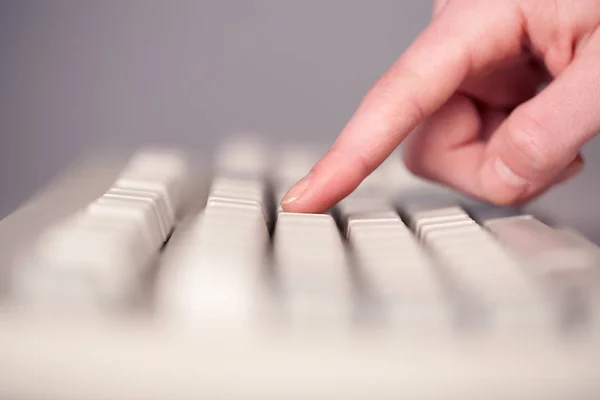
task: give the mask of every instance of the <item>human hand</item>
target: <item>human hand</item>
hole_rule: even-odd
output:
[[[498,204],[516,204],[532,199],[553,185],[571,178],[583,168],[583,161],[579,152],[582,145],[600,131],[600,0],[437,0],[434,9],[434,16],[430,25],[371,89],[328,153],[315,165],[309,174],[294,186],[282,200],[283,210],[295,212],[324,212],[351,192],[404,141],[404,161],[411,171],[425,178],[443,183],[472,196]],[[549,81],[548,86],[536,95],[539,85]]]

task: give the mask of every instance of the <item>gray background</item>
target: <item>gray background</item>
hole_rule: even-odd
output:
[[[426,25],[432,4],[428,1],[346,1],[258,1],[50,0],[46,1],[0,0],[0,218],[8,214],[87,148],[106,145],[131,148],[150,141],[191,147],[207,153],[222,135],[242,129],[258,132],[277,142],[291,141],[331,142],[349,118],[366,90]],[[600,154],[600,142],[596,140],[585,148],[588,161],[587,171],[573,182],[552,192],[536,204],[537,208],[560,214],[565,223],[574,225],[593,239],[600,240],[600,211],[594,194],[600,194],[600,184],[596,176],[600,160],[589,155]]]

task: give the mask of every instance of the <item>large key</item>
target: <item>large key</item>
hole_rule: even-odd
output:
[[[219,178],[213,182],[206,208],[202,213],[183,234],[173,237],[161,266],[157,286],[156,302],[159,316],[171,322],[186,324],[193,327],[214,328],[253,325],[264,317],[264,311],[268,309],[266,292],[263,285],[267,262],[267,248],[269,241],[269,233],[265,218],[269,215],[263,183],[257,180],[242,181]]]
[[[451,299],[444,296],[439,278],[436,274],[431,258],[427,255],[402,221],[392,205],[382,196],[373,195],[373,189],[368,194],[354,193],[340,203],[337,208],[353,256],[365,285],[368,299],[374,301],[375,307],[369,308],[369,312],[383,312],[383,322],[408,332],[428,332],[437,334],[452,327],[453,317]]]
[[[298,214],[281,212],[278,216],[274,237],[274,260],[284,315],[292,324],[300,326],[321,326],[333,327],[348,326],[355,316],[355,301],[352,281],[343,244],[334,220],[329,214]]]
[[[549,298],[556,306],[560,313],[565,329],[588,324],[599,315],[598,293],[600,288],[600,249],[588,241],[570,232],[552,228],[530,215],[520,215],[515,217],[492,219],[485,222],[485,226],[514,254],[518,257],[524,271],[542,286],[547,291]]]
[[[467,321],[478,326],[486,326],[496,329],[508,329],[509,332],[515,329],[538,330],[548,329],[556,323],[555,318],[539,291],[521,270],[513,257],[508,253],[480,226],[461,208],[454,206],[438,208],[416,204],[407,206],[405,210],[409,217],[411,227],[419,239],[435,256],[441,266],[447,282],[455,288],[455,293],[463,298]]]
[[[14,271],[11,285],[12,297],[18,303],[38,307],[50,307],[64,309],[91,309],[101,312],[105,310],[123,311],[137,305],[142,298],[143,283],[153,261],[173,228],[187,178],[186,162],[171,153],[152,152],[136,154],[105,194],[65,221],[56,225],[41,235],[34,249]]]

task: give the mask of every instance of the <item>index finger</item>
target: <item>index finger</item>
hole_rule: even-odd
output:
[[[509,2],[482,2],[456,1],[447,5],[444,9],[386,73],[381,77],[364,98],[357,110],[330,150],[313,168],[308,175],[296,184],[284,197],[282,204],[285,211],[318,213],[325,211],[349,194],[394,151],[415,126],[447,101],[471,72],[484,68],[492,63],[516,54],[522,49],[520,41],[523,25],[520,12]]]

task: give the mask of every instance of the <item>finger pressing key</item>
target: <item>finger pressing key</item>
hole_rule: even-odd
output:
[[[430,26],[408,49],[391,68],[374,86],[363,100],[357,111],[327,154],[313,167],[310,173],[296,184],[283,198],[282,205],[287,212],[323,212],[353,191],[380,164],[387,158],[417,124],[430,115],[449,99],[469,74],[482,70],[494,63],[518,53],[521,49],[522,27],[518,9],[501,3],[491,6],[485,1],[485,10],[480,10],[481,5],[466,7],[459,2],[448,4]],[[482,45],[483,38],[488,45]]]

